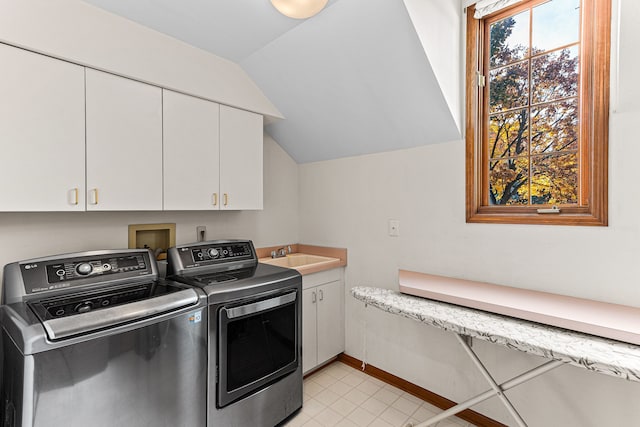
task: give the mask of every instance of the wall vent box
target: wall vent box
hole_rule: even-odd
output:
[[[128,227],[129,233],[128,248],[150,248],[158,260],[166,259],[166,252],[169,247],[175,246],[176,236],[176,223],[167,223],[163,224],[130,224]]]

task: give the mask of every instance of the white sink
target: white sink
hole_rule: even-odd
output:
[[[260,262],[273,265],[290,268],[301,267],[326,263],[337,261],[340,259],[336,258],[305,254],[291,254],[284,257],[278,258],[264,258],[260,259]]]

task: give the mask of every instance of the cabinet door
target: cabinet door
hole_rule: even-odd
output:
[[[317,339],[318,343],[317,362],[320,364],[344,351],[344,298],[343,285],[342,281],[336,281],[318,287],[317,320]]]
[[[85,150],[84,141],[84,68],[6,45],[0,44],[0,63],[2,67],[0,83],[0,148],[3,160],[0,169],[0,211],[84,211],[84,199]]]
[[[219,104],[163,89],[163,154],[164,176],[164,210],[204,210],[219,209],[220,204],[219,189]]]
[[[263,121],[261,115],[222,105],[220,105],[220,190],[222,194],[222,210],[263,209]]]
[[[86,105],[87,193],[87,210],[162,210],[162,133],[161,88],[90,69],[86,69]]]
[[[302,363],[303,373],[317,366],[317,319],[316,315],[317,299],[317,290],[314,288],[302,291]]]

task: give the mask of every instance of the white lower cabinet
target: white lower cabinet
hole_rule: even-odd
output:
[[[302,315],[303,355],[302,359],[303,369],[305,373],[320,365],[344,351],[344,290],[343,269],[339,268],[303,276],[302,309]]]

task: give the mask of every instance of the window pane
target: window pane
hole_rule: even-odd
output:
[[[578,45],[573,47],[540,56],[532,59],[532,104],[551,101],[555,99],[577,96],[578,86]]]
[[[531,127],[532,129],[531,148],[532,154],[539,154],[578,149],[578,114],[577,99],[565,101],[556,103],[548,104],[540,108],[536,108],[532,109]]]
[[[529,40],[529,11],[527,10],[517,15],[503,19],[494,23],[490,26],[490,67],[493,68],[499,66],[506,65],[525,58],[528,54]]]
[[[489,102],[489,109],[490,113],[498,112],[518,107],[528,106],[529,90],[528,62],[524,62],[490,71],[489,84],[490,97]]]
[[[533,54],[574,43],[579,40],[580,16],[580,0],[552,0],[533,8],[532,21],[532,48]]]
[[[489,159],[513,157],[523,155],[528,155],[528,137],[529,133],[528,114],[528,110],[524,109],[523,110],[500,114],[495,115],[490,118],[489,129]]]
[[[481,73],[478,80],[473,72],[466,73],[467,112],[466,127],[466,205],[467,223],[519,223],[582,225],[607,225],[607,163],[609,112],[611,5],[610,0],[522,0],[516,5],[476,21],[467,15],[466,69]],[[564,208],[559,215],[538,215],[535,208],[550,207],[555,203]]]
[[[489,196],[490,198],[489,203],[493,205],[524,205],[528,204],[528,158],[517,158],[490,162],[489,179]]]
[[[532,157],[532,181],[531,186],[532,200],[532,204],[576,204],[578,201],[578,157],[576,152],[570,154],[550,155],[538,156]]]

